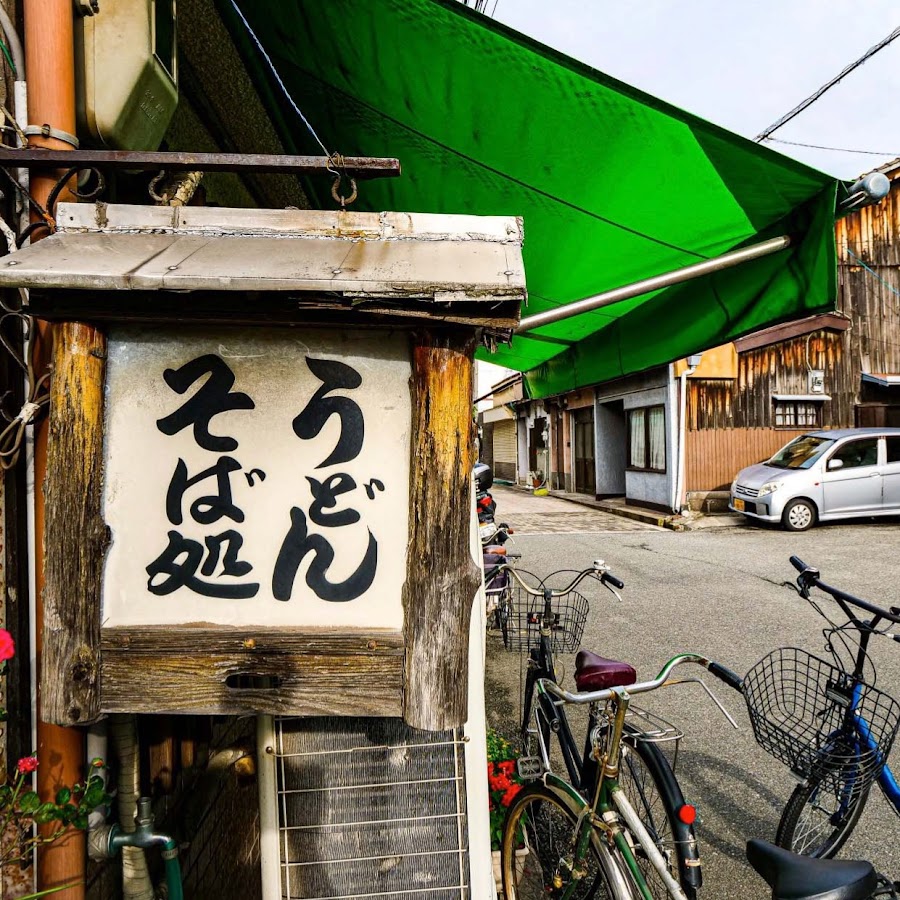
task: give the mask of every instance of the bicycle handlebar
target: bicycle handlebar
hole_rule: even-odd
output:
[[[612,575],[601,560],[595,560],[592,566],[578,573],[569,585],[560,591],[550,590],[550,597],[557,598],[564,596],[574,589],[583,579],[590,575],[597,576],[601,582],[605,585],[620,589],[624,588],[624,581]],[[504,569],[510,573],[526,593],[531,596],[545,598],[545,589],[536,589],[529,586],[514,568],[505,564],[497,566],[498,571]]]
[[[887,610],[874,604],[821,582],[819,570],[807,564],[796,556],[791,556],[789,560],[792,566],[800,573],[797,582],[802,591],[807,590],[811,585],[830,595],[840,604],[848,603],[895,624],[900,624],[900,609],[896,612]],[[900,642],[900,635],[892,636],[894,640]]]
[[[553,681],[547,679],[543,682],[547,691],[567,702],[578,704],[600,702],[610,699],[618,693],[623,691],[629,694],[635,694],[649,692],[664,686],[669,679],[670,674],[677,666],[688,663],[698,664],[712,671],[711,666],[717,665],[710,660],[698,654],[690,653],[685,653],[670,659],[663,667],[656,679],[649,681],[609,688],[597,691],[575,693],[566,691]],[[712,672],[719,677],[723,677],[717,672]]]

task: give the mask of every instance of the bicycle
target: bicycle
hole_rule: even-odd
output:
[[[702,880],[694,828],[695,810],[685,801],[668,760],[647,732],[626,722],[631,695],[686,681],[704,683],[695,678],[671,679],[671,670],[684,663],[699,663],[722,678],[741,681],[734,673],[695,654],[684,654],[669,661],[655,682],[636,683],[635,668],[582,650],[577,656],[575,678],[579,693],[567,693],[558,684],[553,663],[553,651],[573,651],[579,643],[587,611],[587,601],[573,590],[585,577],[594,576],[618,597],[616,589],[624,586],[601,560],[578,574],[564,590],[531,588],[514,569],[509,571],[531,602],[519,606],[518,646],[529,654],[521,736],[526,754],[519,760],[519,776],[532,783],[513,800],[506,820],[501,851],[504,890],[507,900],[580,897],[631,896],[632,885],[645,900],[669,896],[682,900],[694,898]],[[565,703],[587,704],[589,711],[583,750],[580,755],[564,707]],[[552,772],[550,756],[551,735],[557,736],[569,782]],[[517,880],[515,851],[520,842],[531,848],[521,882]]]
[[[886,636],[900,642],[900,635],[879,627],[881,623],[900,624],[900,608],[885,609],[821,582],[820,572],[793,555],[789,560],[799,573],[796,590],[830,625],[823,631],[833,663],[795,648],[781,648],[763,658],[743,678],[743,691],[757,742],[802,779],[785,806],[776,835],[776,843],[783,848],[814,857],[832,857],[851,835],[865,806],[873,782],[877,782],[890,805],[900,815],[900,786],[886,761],[900,720],[900,706],[892,697],[874,687],[875,670],[867,649],[872,636]],[[811,596],[812,587],[832,596],[849,621],[841,625],[834,623]],[[870,614],[871,618],[860,618],[851,606]],[[871,682],[865,677],[867,664],[872,672]],[[852,665],[842,658],[850,654]]]
[[[504,540],[498,545],[487,545],[483,550],[484,579],[487,615],[493,622],[494,627],[500,630],[504,645],[508,650],[510,646],[510,627],[514,620],[514,606],[512,592],[512,582],[504,567],[510,561],[517,561],[522,555],[503,546],[509,535],[508,526],[501,526],[498,530]]]

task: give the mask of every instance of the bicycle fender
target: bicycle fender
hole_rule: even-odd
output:
[[[584,798],[573,786],[563,779],[552,772],[545,772],[542,778],[544,785],[550,788],[553,788],[563,793],[575,803],[579,811],[589,806]]]

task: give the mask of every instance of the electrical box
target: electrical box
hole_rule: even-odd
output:
[[[76,24],[76,80],[79,139],[85,144],[111,149],[134,150],[154,150],[159,147],[178,102],[177,73],[176,0],[102,0],[96,15],[81,17]]]
[[[824,394],[825,390],[824,379],[825,374],[824,370],[809,370],[808,375],[808,389],[810,394]]]

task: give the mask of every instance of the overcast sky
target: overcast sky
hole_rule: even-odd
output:
[[[890,0],[635,0],[498,0],[494,18],[606,73],[751,139],[900,25],[900,3]],[[900,155],[900,41],[899,37],[773,136],[797,142],[878,152],[872,155],[815,150],[772,142],[770,147],[838,177],[852,178]],[[495,368],[491,374],[482,373],[478,382],[486,390],[498,374]]]
[[[494,18],[602,71],[751,139],[900,25],[900,5],[894,0],[678,0],[499,0]],[[806,149],[773,143],[772,147],[839,177],[852,177],[900,154],[900,119],[895,106],[900,91],[900,37],[774,135],[787,140],[881,153],[880,157]]]

